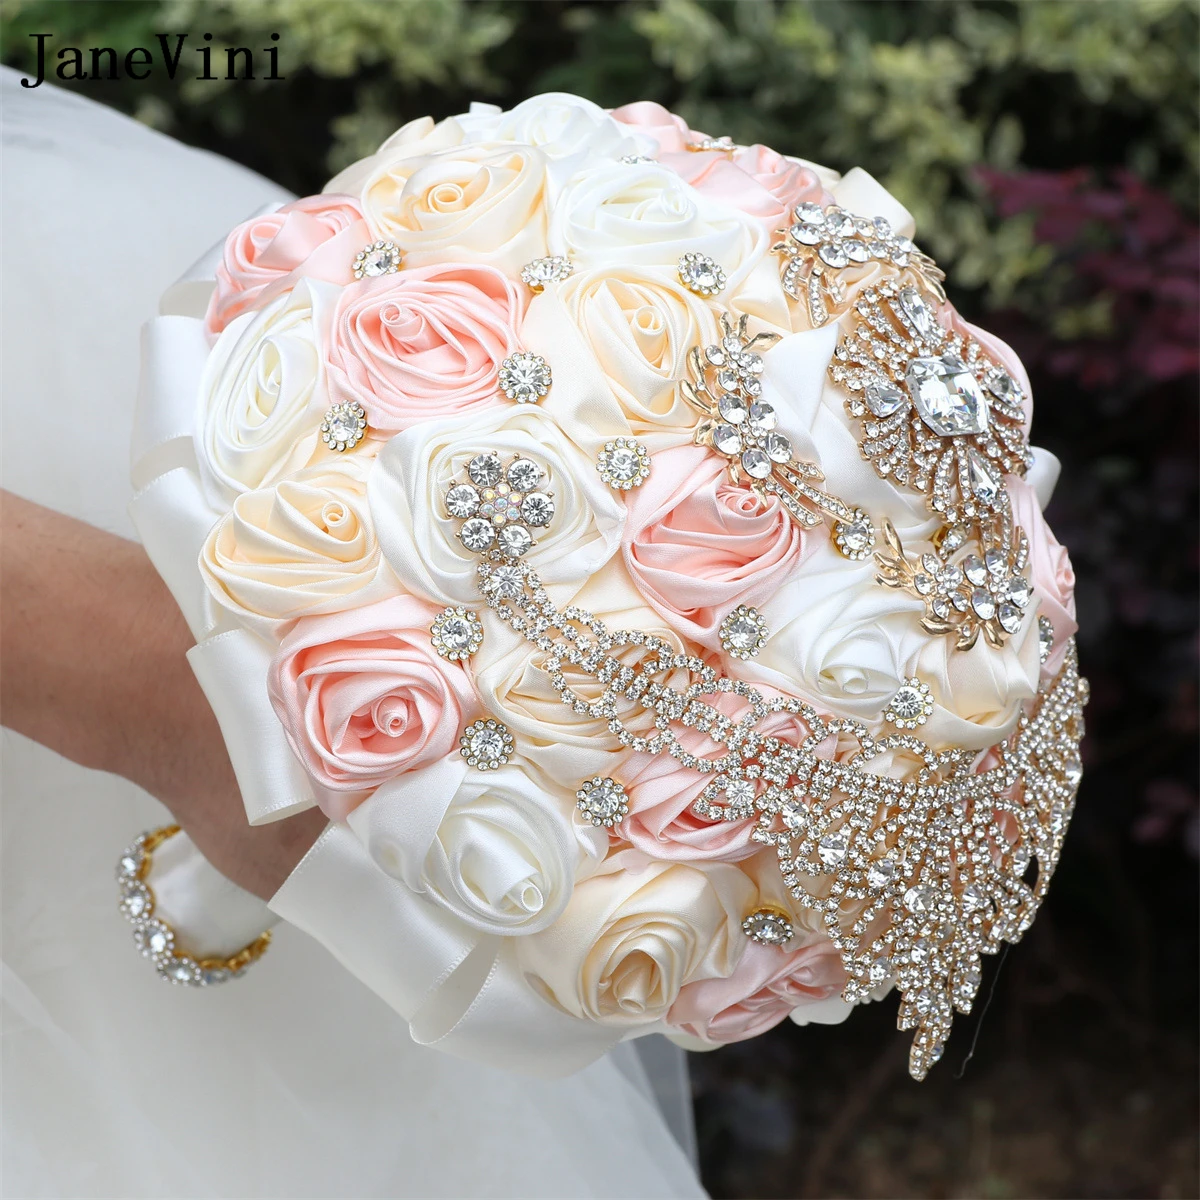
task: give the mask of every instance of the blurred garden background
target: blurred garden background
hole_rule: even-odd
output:
[[[789,0],[655,0],[584,3],[556,0],[5,0],[0,6],[3,61],[28,71],[35,65],[30,33],[52,31],[59,45],[152,46],[154,33],[214,33],[214,44],[261,46],[277,31],[282,82],[90,81],[70,85],[168,134],[233,158],[303,194],[415,115],[449,116],[477,98],[507,107],[541,90],[573,90],[607,106],[650,98],[680,112],[694,128],[875,175],[916,214],[920,242],[946,268],[957,307],[1016,346],[1034,380],[1034,440],[1063,460],[1063,476],[1048,515],[1077,569],[1081,663],[1093,686],[1081,800],[1055,885],[1036,925],[1018,949],[986,968],[992,1002],[958,1024],[944,1062],[919,1086],[904,1073],[907,1039],[894,1031],[894,1000],[870,1006],[836,1030],[783,1027],[755,1041],[691,1058],[704,1183],[716,1197],[1198,1197],[1197,1170],[1197,400],[1200,240],[1197,222],[1200,7],[1192,0],[888,0],[879,3]]]

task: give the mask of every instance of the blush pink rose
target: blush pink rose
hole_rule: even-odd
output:
[[[280,646],[268,674],[268,691],[289,742],[316,785],[322,810],[332,819],[342,819],[372,790],[400,773],[431,764],[455,750],[462,725],[479,709],[472,681],[463,665],[440,658],[431,645],[429,629],[440,609],[412,596],[397,596],[376,604],[329,615],[301,619]]]
[[[1026,571],[1037,600],[1037,613],[1048,618],[1054,626],[1054,647],[1042,671],[1053,677],[1061,667],[1066,642],[1078,629],[1074,596],[1075,576],[1067,550],[1058,542],[1043,515],[1033,488],[1022,478],[1007,475],[1005,482],[1012,503],[1014,523],[1024,530],[1029,541],[1029,561]]]
[[[777,1025],[797,1007],[826,1000],[841,990],[846,978],[838,953],[830,941],[823,939],[784,955],[778,948],[748,942],[735,970],[728,977],[694,981],[683,986],[667,1015],[667,1025],[708,1042],[723,1044],[749,1039]]]
[[[613,831],[614,836],[627,842],[656,860],[737,862],[759,851],[759,845],[750,839],[756,823],[754,817],[736,821],[714,821],[698,816],[691,808],[713,777],[687,768],[669,754],[633,753],[621,769],[620,779],[628,794],[630,813]],[[771,713],[757,726],[763,735],[781,737],[797,746],[810,732],[798,716],[786,713]],[[681,743],[690,754],[702,758],[717,758],[728,750],[693,728],[675,729]],[[739,698],[725,694],[704,700],[735,720],[745,715],[748,707]]]
[[[719,624],[737,604],[760,606],[792,575],[810,547],[804,534],[775,498],[763,501],[747,488],[730,483],[724,460],[704,447],[682,446],[653,455],[651,477],[630,495],[622,545],[626,566],[641,594],[682,636],[717,650]]]
[[[451,264],[404,270],[397,275],[363,281],[345,289],[335,309],[326,357],[330,392],[335,400],[360,402],[372,430],[395,434],[421,421],[472,413],[501,403],[497,375],[502,361],[518,348],[516,332],[522,317],[522,299],[515,285],[497,269],[485,265]]]
[[[702,139],[704,135],[691,131],[683,119],[655,102],[639,101],[611,110],[610,114],[617,122],[654,138],[658,143],[660,154],[684,152],[689,144]]]
[[[353,279],[352,264],[355,256],[371,238],[357,201],[349,196],[330,194],[302,198],[268,214],[246,221],[230,232],[216,276],[216,287],[211,297],[205,319],[208,333],[216,335],[235,317],[288,288],[298,275],[347,284]]]

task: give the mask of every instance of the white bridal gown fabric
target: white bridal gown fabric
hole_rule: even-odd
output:
[[[401,1020],[306,935],[281,925],[269,954],[240,981],[204,991],[170,987],[136,954],[117,908],[112,868],[119,850],[133,835],[166,819],[158,803],[123,780],[81,769],[15,734],[3,732],[3,1192],[11,1197],[703,1196],[688,1155],[670,1132],[637,1052],[627,1045],[569,1079],[543,1082],[477,1066],[413,1044]],[[3,110],[3,486],[128,537],[128,445],[137,382],[139,329],[165,288],[238,221],[284,193],[232,163],[183,147],[99,106],[46,86],[23,90],[12,71],[0,76]],[[682,1079],[678,1058],[669,1058],[656,1077]]]

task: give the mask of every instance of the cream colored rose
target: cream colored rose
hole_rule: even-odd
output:
[[[647,860],[639,851],[627,850],[613,854],[593,876],[578,883],[564,913],[552,926],[518,944],[518,960],[527,977],[540,992],[572,1015],[612,1025],[632,1027],[653,1024],[665,1016],[684,984],[694,978],[726,977],[734,969],[746,942],[739,925],[755,896],[754,884],[735,865],[719,863],[692,865]]]
[[[687,377],[686,355],[693,347],[712,344],[719,338],[716,314],[710,304],[681,285],[674,266],[610,266],[576,273],[557,288],[559,297],[600,367],[631,428],[637,437],[668,431],[690,437],[699,417],[680,395],[678,382]]]
[[[532,146],[479,144],[459,146],[418,157],[384,162],[366,179],[360,194],[363,211],[376,236],[394,241],[401,249],[408,267],[454,262],[483,262],[515,277],[525,263],[546,254],[547,182],[545,157]]]
[[[668,168],[652,163],[600,162],[581,171],[564,190],[553,210],[550,229],[551,253],[570,255],[579,268],[654,266],[674,269],[684,252],[704,253],[716,260],[728,275],[728,292],[735,292],[754,266],[767,254],[770,239],[762,225],[729,206],[707,198]]]
[[[381,452],[368,484],[371,513],[383,553],[406,589],[442,604],[480,604],[476,570],[480,558],[463,547],[457,535],[462,522],[449,517],[443,501],[451,484],[466,480],[466,464],[477,454],[495,450],[505,464],[518,456],[533,459],[544,470],[543,490],[552,491],[556,514],[548,528],[533,531],[536,544],[521,560],[534,567],[558,604],[567,604],[591,575],[600,570],[618,548],[625,511],[619,499],[602,481],[594,465],[547,414],[534,405],[511,405],[483,411],[467,422],[459,418],[418,424],[395,436]]]
[[[306,465],[318,448],[318,427],[328,401],[320,355],[339,288],[308,279],[259,310],[239,316],[224,329],[209,355],[199,388],[196,446],[202,477],[218,507],[227,507],[234,497]]]
[[[348,816],[349,823],[381,868],[478,930],[508,936],[531,935],[553,923],[568,905],[577,875],[590,873],[603,858],[608,840],[606,832],[573,820],[574,795],[512,764],[485,773],[469,769],[455,756],[425,770],[409,773],[383,785]]]
[[[447,118],[436,124],[430,116],[423,116],[407,123],[387,138],[375,153],[353,163],[330,180],[323,190],[327,193],[338,192],[358,195],[368,178],[387,166],[459,145],[464,139],[464,129],[457,118]]]
[[[366,490],[369,463],[349,456],[309,467],[274,484],[238,495],[231,509],[212,530],[201,552],[200,571],[214,599],[251,628],[261,628],[301,616],[328,613],[372,603],[399,589],[382,558],[369,513]]]

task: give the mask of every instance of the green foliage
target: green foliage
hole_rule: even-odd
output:
[[[858,164],[873,173],[915,213],[923,243],[949,268],[958,287],[980,289],[990,305],[1005,303],[1047,269],[1047,249],[1036,242],[1028,216],[997,222],[983,199],[974,168],[1126,167],[1194,209],[1200,158],[1196,116],[1198,12],[1195,0],[942,0],[829,3],[822,0],[646,0],[598,4],[546,0],[97,0],[2,0],[3,60],[27,70],[32,65],[30,32],[53,31],[58,45],[150,45],[155,32],[212,32],[215,46],[263,46],[276,31],[285,82],[121,81],[82,85],[95,95],[177,136],[230,153],[298,190],[316,189],[325,174],[368,152],[397,125],[426,111],[445,116],[479,97],[508,106],[539,90],[572,90],[610,106],[636,98],[656,99],[682,113],[696,129],[758,142],[842,169]]]

